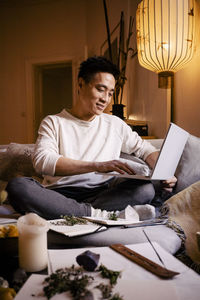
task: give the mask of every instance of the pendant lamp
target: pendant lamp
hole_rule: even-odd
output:
[[[194,18],[194,0],[142,0],[139,4],[137,9],[136,16],[137,41],[138,57],[140,65],[154,72],[158,73],[159,82],[158,86],[162,88],[169,88],[173,86],[173,77],[175,72],[185,67],[188,62],[192,59],[194,50],[194,31],[195,27]]]

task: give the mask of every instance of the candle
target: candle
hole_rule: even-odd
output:
[[[18,247],[19,249],[19,266],[28,272],[35,272],[40,271],[46,268],[48,260],[47,249],[47,232],[49,228],[48,222],[34,213],[30,213],[23,216],[18,219],[17,224],[19,235]]]

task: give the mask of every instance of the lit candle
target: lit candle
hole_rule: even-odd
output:
[[[17,222],[17,225],[19,233],[19,240],[18,244],[19,250],[19,266],[28,272],[35,272],[40,271],[46,268],[48,259],[47,250],[47,232],[49,228],[48,222],[34,213],[30,213],[26,215],[19,218]]]

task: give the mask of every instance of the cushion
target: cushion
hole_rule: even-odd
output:
[[[32,164],[32,159],[31,157],[34,150],[34,144],[20,144],[12,143],[10,144],[9,144],[6,151],[2,152],[0,152],[0,163],[1,167],[0,170],[0,179],[2,180],[7,181],[17,176],[37,176]]]
[[[177,223],[182,228],[184,232],[186,237],[185,246],[187,255],[194,261],[200,263],[200,252],[198,248],[197,243],[196,233],[200,228],[200,181],[198,181],[172,197],[165,202],[163,209],[166,209],[168,212],[168,217]]]
[[[190,185],[200,180],[200,161],[199,157],[200,149],[200,138],[190,135],[186,144],[182,155],[175,174],[178,180],[176,187],[174,191],[177,193],[181,191]]]
[[[106,231],[75,237],[67,237],[61,234],[54,232],[50,230],[48,233],[48,248],[64,248],[91,247],[95,247],[110,246],[108,245],[119,243],[127,245],[130,244],[143,243],[148,241],[143,231],[144,227],[128,228],[124,228],[120,226],[109,227]],[[158,243],[167,251],[172,254],[175,254],[179,249],[181,245],[181,241],[177,234],[173,230],[169,228],[164,225],[157,225],[155,226],[146,226],[145,230],[150,240]]]

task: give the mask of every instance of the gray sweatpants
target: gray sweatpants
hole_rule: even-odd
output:
[[[8,198],[10,203],[16,211],[22,214],[29,212],[34,212],[46,219],[53,219],[58,218],[62,215],[87,216],[91,216],[91,207],[96,208],[104,209],[109,211],[114,210],[123,210],[127,205],[131,205],[151,203],[151,202],[155,195],[153,183],[139,180],[123,179],[111,180],[98,187],[93,188],[75,187],[66,187],[54,189],[49,189],[44,187],[38,182],[32,178],[24,177],[18,177],[9,181],[6,189],[8,193]]]

